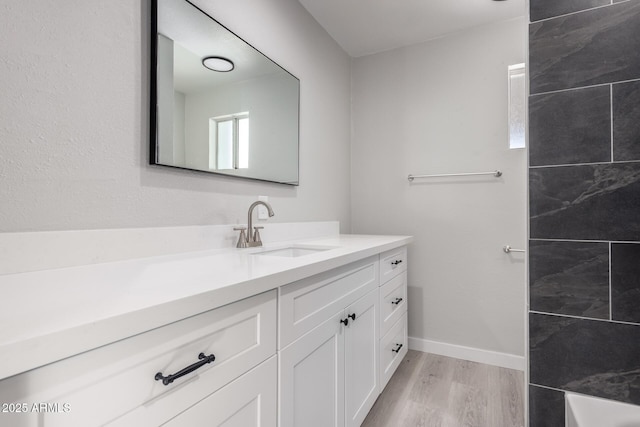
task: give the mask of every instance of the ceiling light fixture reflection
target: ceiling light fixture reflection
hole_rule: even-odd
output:
[[[214,56],[205,57],[202,61],[202,65],[211,70],[219,72],[228,72],[234,70],[234,63],[230,60],[226,58],[222,57]]]

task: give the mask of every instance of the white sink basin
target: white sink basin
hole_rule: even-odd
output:
[[[297,257],[309,255],[333,249],[337,247],[323,246],[312,246],[298,245],[288,246],[288,247],[273,249],[266,249],[262,251],[253,253],[254,255],[276,256],[281,257]]]

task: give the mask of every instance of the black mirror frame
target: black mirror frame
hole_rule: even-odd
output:
[[[165,167],[193,172],[197,172],[215,176],[220,176],[230,178],[238,178],[244,180],[255,181],[296,186],[300,185],[300,90],[298,89],[297,110],[298,118],[297,141],[297,155],[296,182],[290,182],[276,181],[265,179],[227,174],[158,163],[158,109],[157,83],[158,47],[158,0],[151,0],[151,4],[150,11],[151,15],[150,26],[150,60],[149,75],[150,79],[149,94],[149,139],[150,143],[149,160],[150,165]],[[208,17],[229,32],[269,60],[298,81],[298,87],[300,86],[300,79],[278,64],[266,55],[197,6],[188,0],[183,0]]]

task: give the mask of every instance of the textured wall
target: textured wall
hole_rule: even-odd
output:
[[[416,237],[409,251],[409,335],[420,340],[463,346],[524,357],[525,257],[521,254],[506,255],[501,249],[506,243],[521,249],[526,243],[526,151],[508,149],[507,70],[509,65],[524,62],[526,43],[526,20],[518,19],[464,31],[429,42],[355,59],[353,66],[352,210],[354,231],[359,233],[410,234]],[[486,171],[501,169],[505,174],[499,179],[489,176],[417,180],[410,185],[406,175]]]
[[[530,155],[529,159],[530,221],[530,303],[529,324],[530,388],[530,426],[564,426],[564,391],[572,391],[640,405],[640,218],[640,54],[640,2],[636,0],[616,2],[597,0],[581,2],[569,1],[531,0],[530,49]]]
[[[247,207],[259,195],[270,196],[276,215],[271,221],[284,222],[339,219],[345,232],[350,228],[349,178],[350,142],[350,59],[296,0],[202,0],[194,2],[301,79],[300,186],[294,187],[193,173],[148,165],[149,1],[128,1],[66,0],[61,2],[0,0],[0,189],[0,232],[245,223]]]

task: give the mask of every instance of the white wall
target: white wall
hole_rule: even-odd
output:
[[[343,232],[350,229],[349,149],[350,109],[350,59],[296,0],[201,0],[195,2],[301,80],[300,187],[255,182],[149,166],[148,105],[149,87],[149,1],[128,1],[66,0],[61,2],[0,0],[0,185],[0,232],[212,224],[244,223],[248,206],[259,195],[268,195],[277,215],[269,221],[286,222],[321,220],[340,220]]]
[[[525,61],[526,24],[523,18],[499,24],[477,28],[414,46],[354,59],[352,74],[352,223],[354,233],[409,234],[416,236],[409,252],[409,335],[419,339],[463,346],[520,356],[524,356],[524,255],[502,253],[504,243],[523,249],[526,236],[526,151],[508,149],[507,102],[507,65]],[[421,180],[409,186],[407,174],[420,174],[489,171],[500,168],[505,174],[502,178],[482,177]]]

